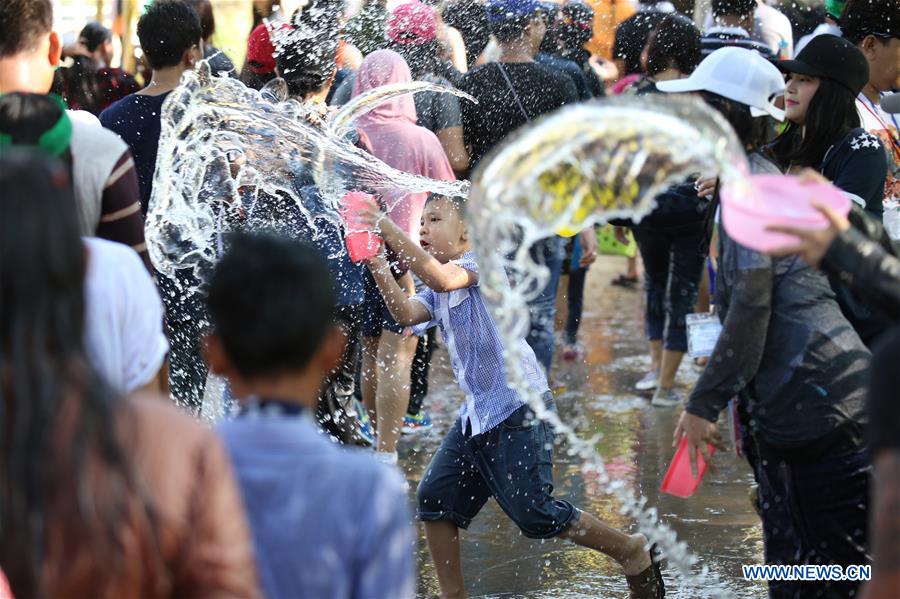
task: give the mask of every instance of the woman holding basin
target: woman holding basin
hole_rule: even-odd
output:
[[[736,395],[744,415],[744,447],[757,478],[767,564],[867,564],[866,524],[869,459],[863,447],[863,407],[869,352],[841,313],[827,279],[797,257],[772,258],[739,244],[720,226],[720,256],[715,298],[723,328],[709,363],[692,392],[675,433],[676,441],[686,435],[693,459],[699,450],[709,463],[708,444],[723,446],[715,422]],[[725,47],[708,56],[689,79],[658,84],[663,92],[698,92],[730,122],[747,150],[753,174],[779,174],[781,169],[762,154],[769,117],[782,121],[784,114],[769,101],[784,89],[784,80],[777,68],[752,51]],[[854,587],[851,582],[817,583],[771,582],[771,597],[792,597],[798,592],[846,598]]]

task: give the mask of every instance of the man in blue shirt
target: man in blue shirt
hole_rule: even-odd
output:
[[[330,442],[318,432],[312,415],[322,383],[342,358],[345,341],[343,330],[334,322],[336,300],[329,268],[317,249],[282,237],[240,234],[229,239],[230,248],[217,265],[209,282],[208,307],[213,330],[206,343],[209,368],[226,378],[243,409],[235,420],[223,423],[219,429],[236,471],[252,528],[261,583],[267,597],[408,598],[414,596],[413,537],[403,480],[396,468],[376,462],[370,454],[346,449]],[[365,526],[352,515],[367,513]]]

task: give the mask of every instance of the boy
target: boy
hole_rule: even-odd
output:
[[[644,548],[648,540],[641,534],[625,535],[563,500],[552,498],[552,432],[544,421],[535,420],[529,407],[507,383],[503,360],[504,350],[499,333],[479,290],[479,273],[462,213],[462,200],[432,195],[426,204],[421,223],[419,248],[371,202],[360,218],[372,229],[379,227],[385,241],[428,287],[410,299],[393,278],[383,255],[374,257],[367,263],[394,318],[405,326],[426,324],[439,327],[450,356],[453,370],[466,396],[461,415],[444,440],[423,477],[417,492],[418,518],[424,522],[428,545],[436,568],[443,598],[465,596],[457,529],[465,529],[491,495],[528,538],[563,538],[607,554],[622,565],[633,597],[654,598],[665,596],[659,568]],[[524,370],[532,390],[543,393],[545,402],[552,408],[552,396],[533,351],[520,339]]]
[[[412,597],[414,593],[412,535],[403,482],[396,470],[374,461],[370,455],[344,450],[317,432],[312,416],[324,381],[343,355],[345,338],[335,319],[335,296],[328,267],[318,250],[299,242],[272,236],[242,234],[231,237],[229,250],[217,265],[209,283],[208,305],[213,331],[206,341],[206,357],[213,372],[225,376],[242,407],[239,417],[219,427],[237,474],[253,532],[260,578],[266,597]],[[372,513],[368,526],[361,526],[353,514]]]

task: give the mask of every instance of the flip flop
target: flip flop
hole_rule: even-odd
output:
[[[653,544],[650,548],[651,565],[639,574],[633,575],[626,575],[630,599],[664,599],[666,593],[665,586],[661,572],[659,554],[656,544]]]

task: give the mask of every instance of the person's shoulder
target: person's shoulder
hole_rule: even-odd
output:
[[[479,268],[474,251],[468,251],[458,258],[451,261],[452,263],[478,275]]]
[[[862,128],[857,128],[850,131],[839,143],[835,150],[840,153],[863,156],[877,153],[884,154],[884,149],[883,144],[877,136]]]
[[[135,93],[126,96],[116,101],[102,111],[99,118],[104,127],[107,127],[129,117],[132,112],[143,111],[147,96]]]
[[[99,146],[122,154],[128,149],[127,145],[113,129],[109,128],[107,121],[103,121],[103,112],[99,121],[92,115],[93,121],[81,118],[71,119],[72,127],[72,140],[71,144],[73,153],[94,150]],[[82,148],[86,143],[89,148]]]
[[[175,406],[170,399],[159,394],[147,392],[138,392],[123,399],[123,406],[129,418],[128,425],[137,429],[134,439],[143,445],[156,448],[154,451],[166,450],[171,454],[178,454],[191,448],[203,448],[218,442],[214,432],[181,409]],[[160,439],[165,439],[165,443],[160,443]]]
[[[474,85],[481,84],[486,81],[494,82],[499,76],[499,70],[496,63],[490,62],[471,69],[463,76],[461,84],[461,89],[469,89]]]
[[[130,247],[120,243],[95,237],[84,237],[83,241],[89,252],[89,264],[96,264],[105,266],[109,268],[126,269],[135,269],[141,272],[146,272],[139,255]]]

